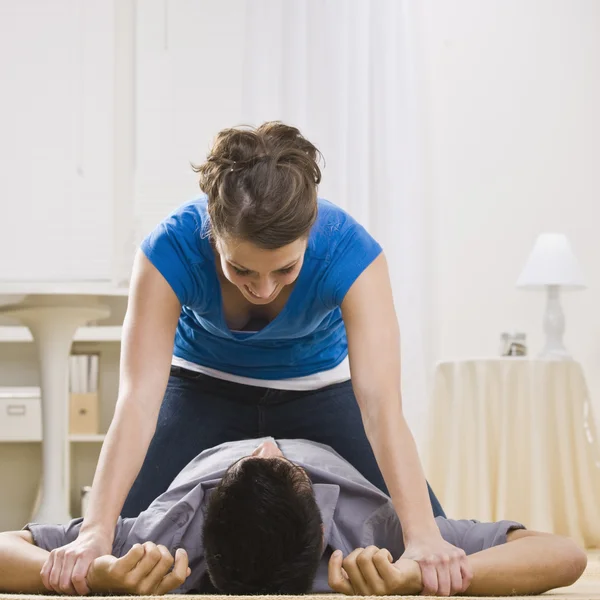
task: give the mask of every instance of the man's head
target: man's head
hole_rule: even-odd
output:
[[[307,473],[303,469],[284,458],[275,443],[267,442],[258,447],[254,453],[231,466],[213,493],[207,508],[203,536],[208,572],[213,583],[219,592],[227,594],[303,594],[310,591],[322,553],[323,538],[321,517]]]

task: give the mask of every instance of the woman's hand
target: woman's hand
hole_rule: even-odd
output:
[[[84,595],[89,594],[90,590],[86,582],[86,577],[89,568],[93,561],[101,556],[110,554],[112,550],[112,539],[97,532],[81,532],[75,541],[52,551],[45,563],[40,574],[44,585],[49,591],[53,591],[58,594],[77,595]]]
[[[360,548],[355,550],[344,559],[340,550],[333,554],[329,562],[329,585],[333,591],[349,595],[379,596],[390,595],[416,595],[422,590],[421,572],[418,564],[411,560],[401,559],[394,563],[391,555],[388,550],[371,546],[364,549]]]
[[[174,558],[165,546],[157,545],[151,542],[147,542],[142,545],[138,544],[134,545],[126,555],[118,559],[112,556],[103,556],[95,560],[92,564],[88,574],[88,582],[92,593],[132,595],[161,595],[169,593],[182,585],[191,573],[188,567],[188,556],[184,549],[178,549]]]
[[[462,593],[466,591],[472,581],[472,573],[465,552],[445,541],[439,534],[426,538],[420,538],[408,543],[402,559],[411,559],[417,562],[421,569],[424,595],[448,596]]]

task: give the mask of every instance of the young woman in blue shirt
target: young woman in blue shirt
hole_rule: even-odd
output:
[[[446,595],[464,590],[471,577],[464,553],[443,540],[433,518],[444,513],[425,481],[416,446],[401,409],[399,333],[385,255],[377,242],[346,212],[316,195],[320,180],[319,151],[294,128],[280,123],[267,123],[258,128],[226,129],[219,134],[205,162],[197,168],[203,195],[174,211],[144,240],[134,262],[129,302],[123,333],[119,396],[114,417],[102,449],[87,515],[77,541],[52,553],[44,571],[48,587],[61,592],[84,593],[87,569],[93,558],[110,552],[117,517],[135,517],[165,490],[181,469],[200,452],[224,442],[266,436],[307,439],[329,445],[375,485],[390,495],[404,528],[406,557],[419,561],[427,593]]]

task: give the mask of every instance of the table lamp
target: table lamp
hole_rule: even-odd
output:
[[[565,234],[551,233],[544,233],[539,235],[517,283],[518,288],[533,290],[545,289],[547,293],[546,311],[543,322],[546,337],[545,344],[540,356],[544,358],[569,359],[570,356],[565,347],[563,341],[565,326],[565,320],[560,301],[560,289],[573,290],[585,288],[582,271]]]

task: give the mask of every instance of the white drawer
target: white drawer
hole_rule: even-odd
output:
[[[42,437],[41,404],[38,387],[36,396],[36,388],[0,388],[0,442],[33,441],[41,441]]]

